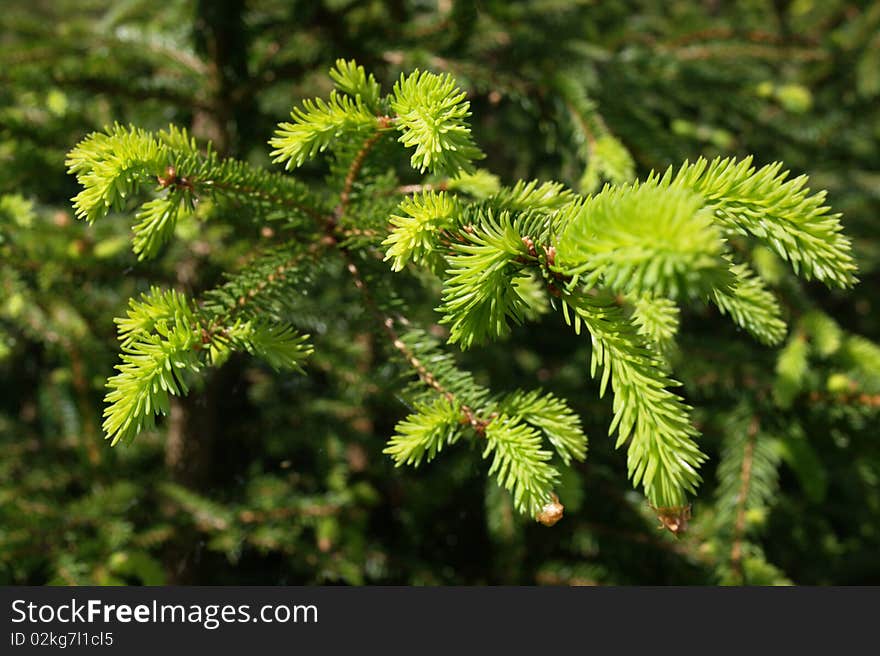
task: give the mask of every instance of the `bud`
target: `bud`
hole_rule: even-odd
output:
[[[677,536],[686,532],[691,518],[691,505],[684,506],[652,508],[656,513],[661,525],[657,527],[661,529],[665,528]]]
[[[558,521],[562,519],[564,511],[564,506],[560,503],[556,494],[552,494],[552,501],[544,505],[540,513],[536,516],[536,520],[542,524],[549,527],[555,525]]]

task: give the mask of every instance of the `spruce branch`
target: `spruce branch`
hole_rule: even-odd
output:
[[[704,210],[701,196],[684,189],[667,189],[648,183],[629,187],[611,187],[579,204],[572,205],[563,221],[566,227],[558,239],[556,262],[557,270],[581,280],[588,288],[599,284],[624,294],[650,294],[675,298],[703,295],[725,283],[726,266],[721,257],[723,247],[719,232],[713,224],[711,213]]]
[[[514,421],[521,421],[543,431],[566,465],[570,464],[572,460],[582,461],[586,458],[587,441],[580,427],[580,420],[565,402],[548,393],[516,391],[500,399],[498,403],[499,410]]]
[[[398,127],[402,134],[399,141],[407,147],[416,147],[411,159],[411,166],[423,173],[426,169],[436,173],[444,173],[454,177],[461,171],[468,173],[474,172],[473,161],[485,157],[472,139],[466,119],[469,115],[469,102],[465,100],[466,94],[458,89],[451,75],[438,75],[425,71],[416,71],[408,76],[402,76],[395,85],[391,99],[391,106],[398,119]]]
[[[378,255],[379,241],[394,275],[411,265],[429,268],[441,281],[440,322],[450,325],[448,342],[464,349],[508,335],[512,325],[537,318],[550,304],[558,305],[577,333],[585,326],[593,345],[591,373],[599,379],[600,396],[612,386],[614,416],[609,431],[627,451],[628,471],[634,486],[641,485],[664,526],[677,534],[686,528],[702,461],[688,407],[674,392],[668,359],[680,323],[678,302],[707,299],[763,343],[777,344],[786,333],[779,304],[760,276],[733,259],[727,237],[738,233],[752,235],[791,263],[795,271],[838,287],[853,284],[855,267],[837,215],[828,213],[823,193],[811,194],[804,178],[787,179],[779,164],[756,169],[749,160],[702,160],[632,183],[632,160],[578,88],[564,97],[588,159],[584,184],[591,191],[601,177],[616,183],[584,198],[555,182],[521,181],[503,188],[496,176],[473,166],[483,155],[470,135],[470,104],[451,76],[418,71],[400,77],[389,96],[356,62],[339,60],[330,75],[336,86],[327,99],[305,101],[271,138],[272,157],[290,170],[327,150],[332,156],[325,188],[315,193],[298,181],[201,151],[184,130],[153,133],[117,126],[86,138],[69,156],[68,165],[84,188],[74,200],[78,217],[93,221],[126,206],[141,191],[153,192],[136,214],[134,246],[140,257],[155,257],[172,236],[181,217],[196,212],[203,197],[261,221],[282,220],[298,237],[264,252],[197,303],[179,293],[151,290],[119,322],[124,361],[110,383],[105,429],[115,442],[151,425],[155,415],[167,409],[168,396],[186,394],[185,377],[207,364],[218,366],[235,350],[252,353],[275,368],[299,368],[312,349],[296,326],[296,299],[325,255],[338,254],[389,343],[415,375],[408,391],[412,412],[400,422],[385,451],[399,464],[417,465],[468,436],[479,447],[499,485],[510,491],[516,508],[551,526],[563,510],[553,490],[561,478],[553,458],[567,463],[585,458],[588,444],[577,417],[562,399],[537,391],[496,396],[460,369],[435,339],[392,316],[401,299],[363,274],[361,257]],[[876,345],[846,337],[819,314],[808,314],[779,358],[776,402],[788,406],[800,390],[808,355],[867,361],[876,355]],[[389,163],[392,133],[410,150],[410,166],[433,177],[402,186]],[[758,481],[757,469],[740,470],[739,481]],[[757,465],[760,441],[746,459]]]
[[[105,216],[112,210],[122,210],[127,202],[155,181],[159,195],[143,204],[136,216],[134,248],[140,259],[154,258],[170,239],[179,220],[193,212],[200,197],[207,196],[217,201],[247,206],[255,219],[283,212],[293,226],[317,215],[319,205],[303,185],[287,177],[262,171],[232,159],[221,160],[210,149],[205,153],[200,152],[195,141],[185,131],[173,127],[153,134],[131,127],[127,128],[117,124],[103,132],[93,133],[80,142],[68,155],[67,165],[84,189],[73,199],[76,216],[92,222]]]
[[[92,223],[107,214],[111,209],[122,210],[122,203],[141,184],[162,174],[170,164],[168,151],[163,146],[159,138],[141,129],[129,128],[116,124],[103,133],[92,133],[83,140],[70,152],[66,161],[70,173],[75,174],[83,189],[73,200],[76,216]]]
[[[392,319],[381,314],[354,262],[349,259],[348,268],[395,348],[402,354],[424,384],[441,395],[431,403],[417,405],[414,412],[398,423],[395,433],[384,452],[393,457],[397,465],[417,465],[426,457],[429,461],[446,445],[452,445],[460,439],[462,425],[468,426],[487,441],[482,458],[493,457],[488,474],[496,476],[499,485],[512,492],[517,511],[534,516],[547,525],[553,525],[561,514],[561,505],[552,490],[559,477],[558,471],[548,464],[552,454],[540,448],[541,442],[540,434],[526,423],[494,412],[484,418],[443,384],[441,380],[397,333]],[[585,447],[577,445],[579,428],[561,429],[552,419],[542,422],[540,414],[529,416],[551,435],[551,439],[566,457],[585,455]],[[551,521],[540,513],[550,504],[559,506]],[[482,400],[485,394],[471,385],[467,387],[472,400]],[[455,375],[456,380],[461,386],[462,376]],[[532,402],[537,409],[546,409],[539,404]]]
[[[451,243],[442,305],[438,309],[444,316],[440,323],[450,323],[450,343],[459,343],[464,350],[474,344],[505,335],[509,332],[509,321],[519,324],[525,320],[530,308],[528,300],[522,294],[516,282],[522,278],[523,258],[529,256],[528,246],[524,240],[525,225],[513,222],[507,213],[496,217],[488,212],[478,223],[461,234],[462,242]]]
[[[501,414],[488,424],[485,431],[486,444],[482,454],[484,459],[491,455],[492,459],[488,475],[495,475],[499,485],[512,493],[514,504],[518,511],[535,517],[549,504],[558,501],[551,489],[559,482],[559,472],[548,463],[553,453],[542,448],[542,442],[540,434],[536,429],[524,423],[513,420]]]
[[[779,303],[760,278],[746,264],[731,264],[730,271],[735,282],[728,288],[713,288],[711,298],[724,315],[728,313],[735,323],[749,332],[760,342],[769,345],[776,345],[784,338],[787,328],[783,320]]]
[[[340,95],[334,90],[326,102],[320,98],[303,102],[302,108],[293,108],[291,115],[293,121],[281,123],[269,143],[274,149],[271,153],[274,163],[284,163],[287,169],[299,167],[329,147],[337,140],[346,135],[359,135],[378,126],[387,128],[387,117],[377,117],[372,113],[359,95],[353,98],[347,95]]]
[[[697,469],[705,459],[695,443],[697,432],[689,420],[689,407],[667,388],[678,385],[664,373],[663,367],[639,336],[635,327],[624,315],[621,309],[608,298],[566,293],[563,297],[565,318],[579,332],[582,324],[591,335],[593,346],[591,372],[595,377],[601,369],[600,396],[604,395],[609,382],[614,393],[614,417],[608,433],[618,432],[616,447],[628,444],[628,470],[634,485],[642,484],[649,501],[655,508],[670,510],[686,506],[686,494],[694,492],[701,479]]]
[[[417,264],[427,264],[433,268],[438,268],[437,247],[438,235],[444,231],[452,229],[461,210],[455,197],[442,191],[438,193],[428,190],[404,199],[399,206],[400,213],[390,216],[392,231],[381,244],[388,247],[384,260],[392,260],[391,271],[401,271],[410,260]]]
[[[424,461],[430,462],[444,447],[453,445],[462,437],[461,424],[461,410],[455,403],[445,396],[441,396],[430,403],[417,404],[412,413],[396,425],[394,435],[383,452],[391,457],[398,465],[402,464],[417,467]]]
[[[416,411],[400,422],[385,452],[393,457],[398,465],[407,464],[418,465],[426,456],[429,461],[446,445],[454,444],[459,438],[462,424],[470,426],[476,434],[486,440],[483,457],[493,456],[489,474],[496,476],[499,485],[512,492],[516,508],[548,525],[556,523],[561,515],[562,507],[552,489],[559,479],[558,471],[548,464],[552,452],[541,449],[541,434],[528,423],[536,424],[542,428],[567,462],[573,457],[583,459],[586,441],[573,414],[558,400],[551,397],[543,402],[534,397],[522,397],[519,406],[513,403],[517,397],[507,398],[507,406],[513,406],[521,416],[512,419],[495,410],[484,419],[472,407],[483,401],[486,394],[448,366],[444,368],[448,375],[454,376],[456,387],[465,388],[469,403],[465,402],[443,383],[440,379],[396,332],[393,319],[383,314],[368,288],[350,252],[345,246],[339,246],[356,286],[362,293],[368,306],[379,321],[394,347],[402,354],[424,384],[441,395],[431,403],[417,406]],[[549,417],[547,411],[554,409],[570,420],[567,426],[558,418]],[[347,177],[355,178],[360,167],[357,156]],[[331,220],[328,224],[329,237],[335,239]],[[523,246],[520,238],[517,249]],[[532,407],[524,407],[527,400]],[[523,422],[526,413],[530,419]]]
[[[246,351],[264,361],[277,371],[282,369],[303,372],[302,363],[314,352],[308,341],[309,336],[300,334],[289,325],[280,325],[259,321],[250,321],[236,324],[223,332],[222,336],[228,340],[230,344],[240,350]]]
[[[296,292],[312,282],[312,271],[327,244],[317,240],[305,248],[297,240],[266,249],[252,257],[236,274],[227,274],[225,283],[202,294],[201,309],[210,316],[209,332],[216,326],[222,326],[240,317],[279,320],[282,315],[295,309]]]
[[[856,266],[850,253],[850,240],[843,235],[839,214],[832,214],[824,203],[826,194],[822,191],[811,195],[805,175],[789,179],[780,162],[756,169],[752,164],[752,157],[740,160],[718,158],[710,162],[701,158],[692,164],[686,163],[674,175],[671,167],[662,176],[654,174],[648,178],[663,188],[679,187],[691,190],[703,196],[718,222],[728,233],[751,234],[773,250],[784,260],[789,261],[796,273],[802,272],[807,279],[816,279],[830,286],[849,287],[855,283]]]
[[[375,113],[378,111],[381,94],[381,87],[372,74],[367,75],[365,69],[352,60],[337,59],[334,67],[330,70],[329,75],[339,90],[354,98],[362,101],[365,106]]]
[[[167,414],[170,406],[169,395],[180,396],[188,393],[188,386],[183,375],[197,372],[200,368],[195,347],[198,342],[195,317],[188,303],[176,293],[163,293],[155,288],[148,294],[143,296],[141,301],[131,300],[127,318],[118,322],[123,343],[122,364],[116,366],[119,373],[108,380],[103,430],[113,446],[121,440],[129,440],[137,434],[153,427],[155,414]]]

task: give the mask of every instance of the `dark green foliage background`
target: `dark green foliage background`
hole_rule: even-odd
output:
[[[0,322],[0,583],[263,584],[537,584],[880,583],[880,442],[877,431],[880,361],[851,368],[812,356],[789,405],[774,396],[778,350],[759,346],[711,310],[685,312],[676,369],[703,435],[701,446],[710,456],[690,532],[679,539],[656,529],[656,518],[625,478],[625,457],[606,435],[612,409],[588,376],[589,344],[552,317],[516,330],[509,340],[463,354],[460,361],[497,391],[541,387],[569,401],[582,418],[591,445],[588,461],[565,475],[566,518],[550,529],[518,517],[487,477],[477,453],[461,445],[419,470],[395,469],[381,450],[406,408],[397,394],[405,382],[339,263],[327,262],[314,270],[318,291],[297,304],[298,320],[313,333],[316,350],[305,375],[278,374],[251,360],[234,358],[175,409],[159,431],[111,449],[100,433],[103,387],[118,354],[112,317],[121,315],[129,297],[155,284],[196,292],[212,287],[262,238],[227,216],[184,232],[155,262],[138,263],[128,244],[129,222],[119,215],[89,227],[73,218],[69,200],[78,190],[63,166],[65,153],[86,134],[115,121],[155,129],[180,124],[224,153],[269,167],[267,139],[297,101],[330,92],[326,72],[338,57],[354,58],[389,88],[400,73],[417,67],[452,73],[470,94],[474,137],[489,157],[482,164],[510,183],[520,178],[556,179],[576,187],[585,164],[566,84],[593,101],[607,126],[630,150],[640,175],[701,156],[754,154],[758,165],[781,160],[796,174],[805,173],[843,215],[859,264],[860,285],[844,293],[781,278],[777,289],[793,325],[807,309],[821,309],[847,331],[878,342],[880,154],[880,3],[839,0],[639,1],[282,1],[6,0],[0,18]],[[718,459],[757,419],[768,450],[767,495],[749,503],[745,526],[737,527],[716,496]],[[420,319],[434,323],[436,300],[401,282]],[[309,164],[296,176],[320,181],[323,165]],[[739,567],[728,562],[737,541],[746,552]],[[390,275],[377,262],[373,276]]]

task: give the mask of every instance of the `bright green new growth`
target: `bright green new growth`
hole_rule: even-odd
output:
[[[343,136],[367,130],[377,125],[377,119],[359,95],[354,98],[332,91],[328,102],[321,99],[303,101],[303,109],[295,108],[291,114],[293,122],[280,124],[275,137],[268,143],[276,149],[272,151],[273,162],[286,164],[287,169],[298,167],[326,149],[336,140]]]
[[[184,295],[173,290],[163,291],[155,287],[138,300],[131,299],[127,316],[116,319],[122,352],[122,364],[116,366],[120,373],[108,379],[103,430],[112,444],[129,440],[139,433],[154,428],[156,415],[169,413],[170,396],[184,396],[189,390],[185,375],[197,373],[205,364],[216,366],[224,361],[232,350],[246,351],[258,357],[274,368],[301,370],[301,362],[313,351],[306,342],[307,336],[300,335],[289,326],[270,324],[258,320],[243,322],[238,320],[223,328],[216,322],[205,327],[208,315],[202,315]]]
[[[339,90],[355,98],[360,98],[364,105],[375,112],[379,107],[381,92],[381,87],[372,74],[367,75],[365,69],[353,61],[338,59],[335,68],[331,70],[329,74]]]
[[[159,173],[170,163],[167,158],[167,151],[158,137],[139,129],[128,129],[117,124],[103,133],[94,133],[85,138],[69,155],[66,163],[84,189],[73,200],[76,216],[91,223],[107,214],[112,209],[120,210],[125,199],[152,174]]]
[[[554,454],[544,449],[540,433],[532,427],[524,423],[514,421],[504,415],[496,417],[486,428],[485,434],[486,445],[482,454],[483,459],[493,456],[488,475],[495,475],[499,486],[512,493],[514,505],[519,511],[534,516],[539,512],[544,505],[552,501],[552,488],[558,482],[559,472],[548,463]]]
[[[550,394],[543,394],[536,391],[528,392],[517,391],[501,399],[498,407],[514,421],[522,421],[544,432],[562,460],[567,466],[572,460],[581,461],[586,457],[587,443],[580,428],[579,420],[566,403]]]
[[[701,479],[696,469],[706,459],[695,444],[696,431],[689,419],[690,408],[667,388],[678,385],[665,375],[662,364],[648,348],[635,327],[611,299],[583,296],[564,298],[567,319],[578,333],[584,324],[591,336],[593,345],[591,372],[594,377],[601,373],[600,396],[604,395],[609,383],[614,393],[614,417],[609,432],[618,431],[617,447],[628,442],[628,470],[634,484],[642,484],[651,503],[657,508],[675,508],[684,505],[686,493],[693,493]]]
[[[423,378],[411,393],[415,411],[397,424],[395,433],[384,452],[392,457],[397,465],[419,465],[424,461],[430,462],[444,447],[453,445],[463,439],[482,445],[483,459],[493,458],[488,474],[495,476],[499,486],[511,492],[514,505],[520,512],[534,516],[553,499],[553,487],[558,483],[559,473],[552,463],[553,452],[542,446],[545,437],[563,463],[568,464],[573,460],[581,461],[586,457],[587,439],[582,430],[579,419],[565,403],[551,394],[519,391],[500,397],[493,396],[488,390],[476,384],[470,374],[459,369],[449,355],[440,350],[439,344],[420,330],[409,332],[401,338],[407,352],[412,353],[424,367],[432,372],[430,382]]]
[[[515,283],[517,266],[514,260],[525,251],[521,234],[508,215],[502,214],[497,220],[490,214],[481,221],[476,229],[466,234],[467,242],[454,244],[447,259],[448,266],[442,305],[439,310],[444,316],[440,323],[451,323],[449,342],[459,342],[463,348],[504,335],[509,331],[508,319],[520,324],[526,316],[527,300],[521,296]]]
[[[752,165],[752,158],[748,157],[739,162],[732,158],[707,161],[701,158],[693,164],[685,163],[674,176],[670,167],[662,176],[650,176],[662,187],[680,187],[690,189],[704,196],[720,225],[730,233],[750,234],[762,241],[784,259],[790,262],[795,272],[837,287],[847,287],[854,284],[856,267],[850,252],[850,241],[843,235],[839,214],[829,214],[829,208],[824,205],[825,191],[810,195],[806,175],[787,180],[788,174],[779,162],[756,169]]]
[[[303,217],[304,208],[314,203],[302,185],[286,177],[253,170],[243,163],[230,159],[221,161],[210,149],[203,153],[185,131],[172,126],[168,130],[151,134],[133,127],[124,127],[117,124],[103,132],[90,134],[69,153],[67,163],[70,172],[75,174],[83,189],[73,200],[76,216],[91,223],[106,216],[112,211],[122,211],[148,186],[158,184],[158,196],[144,202],[135,216],[133,250],[141,260],[155,258],[173,235],[178,221],[195,211],[196,199],[209,198],[219,203],[246,204],[255,218],[266,219],[273,213],[285,215],[289,221]]]
[[[404,199],[400,206],[401,215],[392,215],[389,220],[394,229],[388,237],[382,242],[387,248],[385,260],[392,260],[392,271],[401,271],[409,260],[415,263],[430,263],[435,250],[436,233],[451,228],[460,211],[455,198],[444,192],[427,191],[422,194]]]
[[[768,290],[763,281],[745,263],[733,264],[730,269],[734,282],[729,289],[713,289],[712,299],[723,313],[729,314],[733,321],[749,332],[759,341],[768,345],[777,345],[786,334],[786,326],[781,317],[781,309],[774,295]]]
[[[564,401],[544,392],[517,391],[501,396],[477,384],[429,334],[398,315],[408,308],[386,287],[359,272],[360,250],[372,256],[380,243],[392,277],[421,266],[439,278],[438,324],[448,326],[447,342],[463,349],[507,336],[515,325],[538,319],[554,306],[577,333],[586,328],[592,343],[591,374],[599,379],[599,395],[612,388],[614,417],[608,432],[627,450],[628,474],[664,519],[684,516],[688,496],[697,492],[703,460],[687,403],[675,392],[671,367],[682,302],[709,302],[764,344],[779,344],[787,329],[773,291],[729,243],[750,235],[791,263],[794,272],[838,287],[854,284],[855,267],[838,218],[823,205],[824,193],[809,195],[804,177],[787,180],[778,163],[755,170],[750,160],[700,160],[635,183],[627,153],[591,112],[587,99],[568,97],[596,175],[614,182],[592,196],[580,196],[556,182],[518,181],[506,188],[490,172],[473,169],[481,155],[468,126],[469,104],[450,76],[418,71],[400,79],[385,98],[376,80],[357,64],[340,60],[330,74],[336,85],[328,100],[306,100],[270,140],[275,161],[295,169],[325,150],[333,157],[327,184],[316,188],[199,150],[186,133],[173,129],[155,134],[118,126],[88,137],[70,153],[68,164],[84,189],[74,200],[77,216],[93,221],[123,209],[148,186],[156,191],[136,215],[134,246],[141,258],[158,256],[183,214],[199,213],[201,199],[236,206],[236,215],[260,224],[272,219],[291,233],[286,241],[262,251],[221,286],[196,299],[154,289],[118,320],[123,362],[108,385],[105,431],[114,443],[152,427],[155,415],[167,411],[171,397],[187,393],[187,380],[205,366],[220,366],[234,350],[254,354],[273,367],[299,370],[312,349],[295,327],[299,300],[307,295],[316,265],[334,259],[348,271],[413,382],[404,392],[411,411],[399,424],[385,451],[397,464],[418,466],[451,446],[474,445],[519,511],[539,518],[555,507],[561,465],[585,459],[588,445],[579,420]],[[780,357],[774,398],[782,405],[793,399],[811,347],[822,357],[850,359],[856,376],[860,359],[880,356],[855,338],[844,339],[821,317],[804,317]],[[435,174],[422,185],[401,185],[387,156],[395,146],[417,171]],[[401,196],[396,211],[390,210],[392,193]]]
[[[104,413],[104,431],[114,444],[153,427],[155,414],[167,414],[170,407],[169,395],[180,396],[189,392],[183,374],[198,371],[199,365],[194,349],[197,337],[193,327],[195,317],[186,299],[177,292],[163,292],[155,287],[139,301],[131,300],[127,317],[116,320],[123,352],[121,365],[116,366],[120,373],[108,379],[107,407]]]
[[[699,294],[718,285],[720,272],[727,268],[720,257],[723,247],[718,229],[713,223],[711,213],[705,210],[701,196],[683,189],[664,189],[649,183],[630,187],[608,187],[600,193],[573,207],[565,221],[567,228],[559,235],[556,263],[559,270],[569,276],[583,276],[583,284],[592,288],[598,284],[622,293],[644,294],[648,292],[673,298]],[[645,231],[650,230],[650,239],[646,239]]]
[[[419,404],[411,414],[397,424],[395,435],[384,452],[392,457],[398,465],[418,466],[424,461],[430,462],[446,446],[455,444],[462,435],[460,424],[460,408],[444,396],[429,403]]]
[[[397,115],[402,135],[399,140],[407,147],[416,147],[411,159],[411,166],[421,172],[428,170],[437,173],[444,173],[454,177],[460,170],[469,173],[474,171],[472,161],[483,157],[482,153],[473,141],[466,119],[470,114],[466,94],[459,89],[451,76],[417,71],[406,77],[402,76],[394,87],[391,108]]]

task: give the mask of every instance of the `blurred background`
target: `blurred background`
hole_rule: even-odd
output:
[[[880,3],[844,0],[496,1],[366,0],[4,0],[0,20],[0,584],[880,584],[880,347],[880,230]],[[171,412],[158,430],[111,449],[100,432],[104,384],[118,358],[113,317],[123,315],[128,298],[154,284],[197,292],[217,284],[223,270],[234,269],[249,245],[219,224],[186,224],[160,259],[139,264],[129,248],[130,217],[113,216],[90,227],[73,218],[69,200],[78,190],[65,169],[65,155],[85,134],[117,121],[152,129],[181,124],[224,154],[269,167],[267,139],[296,102],[330,92],[327,71],[338,57],[354,58],[389,88],[400,74],[418,67],[453,74],[471,98],[475,139],[489,156],[482,164],[508,184],[520,178],[556,179],[585,192],[701,156],[754,155],[757,165],[782,160],[794,175],[806,174],[843,218],[859,263],[860,285],[848,292],[801,284],[767,251],[749,246],[748,256],[782,300],[792,330],[781,350],[759,346],[708,307],[685,310],[676,370],[710,456],[688,534],[678,538],[658,529],[652,510],[626,480],[625,456],[606,435],[612,409],[588,377],[589,345],[552,318],[517,329],[508,341],[462,355],[462,363],[495,389],[545,387],[577,408],[591,441],[588,461],[565,472],[566,517],[551,529],[517,517],[475,453],[458,448],[419,470],[395,470],[381,449],[407,408],[395,394],[402,384],[363,318],[355,290],[328,283],[312,300],[316,352],[305,376],[278,374],[252,360],[234,358]],[[323,171],[317,165],[296,174],[319,184]]]

